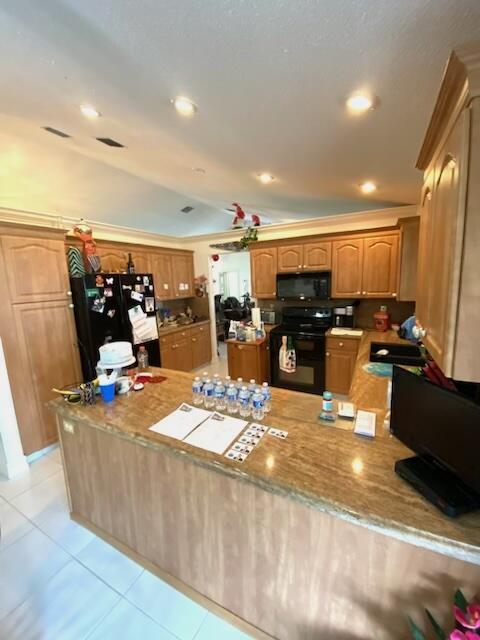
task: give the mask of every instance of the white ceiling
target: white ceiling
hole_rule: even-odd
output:
[[[417,202],[421,176],[413,167],[431,112],[449,51],[480,34],[480,0],[100,0],[16,0],[0,6],[0,207],[64,214],[163,233],[189,235],[226,229],[232,220],[221,210],[235,200],[277,222]],[[347,93],[360,89],[372,90],[380,99],[380,107],[365,116],[352,118],[342,106]],[[185,93],[200,107],[194,119],[181,119],[172,108],[170,98]],[[85,101],[94,105],[104,114],[98,121],[86,120],[77,109]],[[381,185],[374,197],[359,195],[358,184],[368,178]],[[94,140],[95,136],[110,136],[126,145],[125,149],[108,148]],[[254,178],[258,171],[270,171],[279,179],[265,187]],[[73,138],[61,139],[40,129],[47,125],[69,132]],[[185,204],[196,207],[189,215],[178,212]],[[192,171],[192,166],[205,168],[205,175]]]

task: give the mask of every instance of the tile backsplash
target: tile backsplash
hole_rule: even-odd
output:
[[[357,327],[366,328],[374,328],[373,314],[383,305],[387,306],[388,311],[391,316],[391,321],[401,324],[405,319],[414,314],[415,306],[415,302],[400,302],[389,298],[384,300],[382,299],[342,300],[319,301],[315,303],[311,302],[306,302],[302,304],[294,301],[262,300],[256,302],[261,309],[274,310],[277,316],[277,322],[281,322],[281,312],[283,308],[292,306],[319,307],[331,307],[344,306],[348,304],[354,304],[355,308],[355,321]]]

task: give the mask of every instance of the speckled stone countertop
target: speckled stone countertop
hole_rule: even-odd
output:
[[[376,439],[369,440],[353,435],[351,423],[338,421],[334,426],[318,424],[317,418],[321,405],[321,397],[279,389],[272,389],[273,410],[264,420],[266,425],[288,430],[288,439],[282,440],[266,435],[243,464],[152,432],[147,429],[185,401],[189,402],[191,394],[191,375],[166,369],[156,370],[168,378],[160,384],[147,384],[143,391],[119,397],[111,404],[104,404],[100,400],[90,407],[71,405],[60,399],[50,402],[50,408],[62,416],[128,439],[170,455],[187,458],[196,464],[256,485],[266,490],[303,503],[311,507],[416,545],[480,565],[480,513],[467,514],[454,520],[444,516],[412,489],[394,473],[394,462],[399,459],[413,454],[383,428],[383,420],[387,379],[371,376],[361,368],[368,359],[370,341],[399,339],[392,333],[365,332],[361,339],[350,399],[360,408],[374,409],[378,414]]]
[[[179,325],[175,327],[159,327],[159,333],[160,337],[171,334],[187,329],[191,329],[200,326],[210,324],[210,319],[206,319],[187,324]]]

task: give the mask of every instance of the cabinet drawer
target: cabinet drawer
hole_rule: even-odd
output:
[[[354,352],[354,353],[358,351],[358,346],[359,340],[350,338],[345,338],[327,337],[326,342],[326,346],[327,350],[341,350],[350,352]]]

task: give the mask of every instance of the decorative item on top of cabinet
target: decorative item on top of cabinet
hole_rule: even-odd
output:
[[[253,296],[260,299],[275,298],[276,294],[277,255],[277,247],[256,247],[250,249],[251,270],[252,292]]]
[[[362,278],[364,246],[363,239],[346,238],[341,240],[332,241],[332,298],[354,298],[361,297],[362,293]]]
[[[347,395],[350,389],[358,351],[359,340],[350,338],[339,338],[327,336],[326,341],[326,386],[329,391]]]

